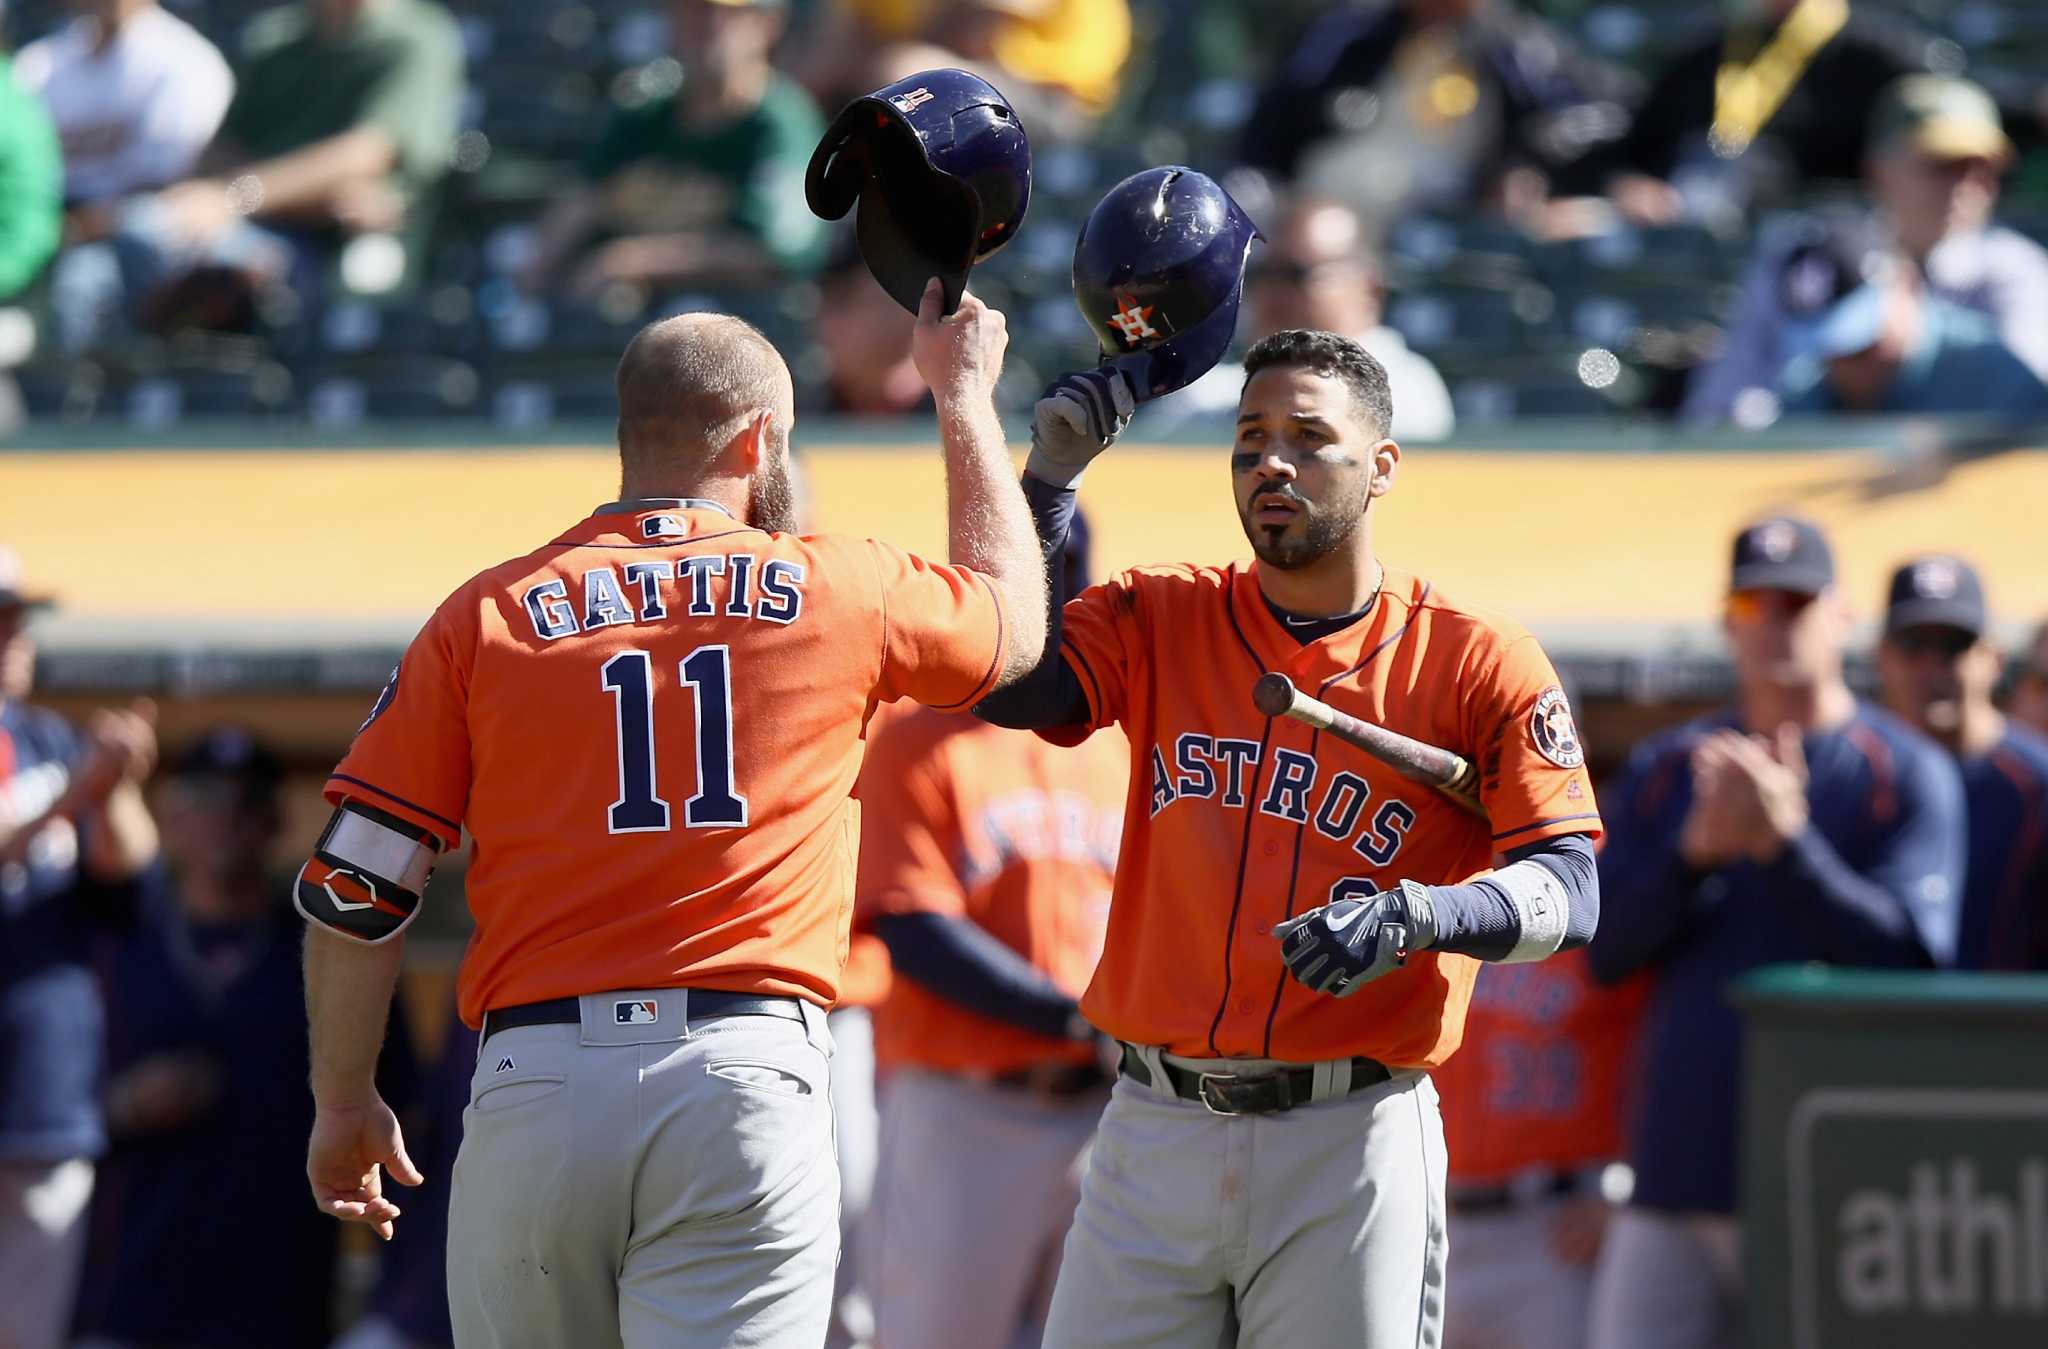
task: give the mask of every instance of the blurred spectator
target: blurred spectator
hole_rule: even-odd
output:
[[[1786,331],[1863,282],[1868,258],[1888,243],[1918,267],[1927,295],[1991,317],[2005,346],[2041,378],[2048,379],[2048,251],[2016,231],[1992,223],[2003,173],[2014,158],[1996,105],[1984,91],[1963,79],[1911,75],[1888,87],[1875,109],[1866,172],[1876,214],[1803,219],[1792,224],[1789,238],[1773,239],[1762,248],[1720,358],[1693,377],[1682,412],[1689,421],[1764,421],[1775,404],[1787,353]]]
[[[1607,190],[1622,214],[1642,225],[1664,225],[1688,218],[1719,227],[1799,187],[1829,180],[1846,183],[1859,177],[1880,92],[1902,75],[1928,70],[1929,38],[1879,5],[1840,0],[1735,0],[1694,42],[1678,51],[1655,77],[1622,143],[1614,148]]]
[[[2023,420],[2048,416],[2048,387],[2004,345],[1991,318],[1928,292],[1916,266],[1898,259],[1790,334],[1781,398],[1787,413],[1820,412],[1962,414]]]
[[[1286,329],[1321,329],[1356,340],[1386,368],[1394,408],[1390,434],[1397,440],[1442,440],[1454,431],[1453,403],[1446,384],[1431,360],[1411,350],[1400,332],[1381,322],[1387,287],[1378,257],[1365,236],[1362,219],[1352,207],[1334,199],[1304,199],[1291,205],[1267,234],[1267,245],[1255,251],[1246,279],[1253,341]],[[1149,406],[1142,415],[1147,432],[1159,432],[1196,417],[1234,417],[1245,379],[1242,364],[1225,361],[1176,395]]]
[[[454,1163],[460,1147],[478,1051],[479,1032],[463,1024],[451,1001],[440,1056],[422,1080],[416,1113],[403,1124],[408,1153],[423,1170],[424,1182],[407,1192],[403,1222],[394,1225],[394,1236],[380,1251],[380,1276],[365,1316],[337,1342],[334,1349],[447,1349],[454,1344],[446,1281],[447,1218]]]
[[[1353,204],[1378,236],[1389,222],[1413,210],[1459,206],[1491,199],[1523,219],[1541,208],[1561,171],[1623,127],[1633,82],[1581,53],[1547,22],[1503,0],[1385,0],[1339,6],[1315,24],[1267,84],[1243,133],[1242,157],[1268,175]]]
[[[61,141],[64,159],[67,245],[100,238],[109,231],[112,207],[130,195],[159,188],[186,177],[221,125],[235,87],[226,61],[208,39],[153,0],[72,0],[78,16],[61,29],[22,48],[16,59],[17,78],[48,105]]]
[[[82,342],[130,302],[145,328],[246,328],[254,323],[260,294],[274,284],[317,294],[337,260],[347,287],[369,293],[398,286],[424,239],[433,191],[446,170],[453,145],[462,68],[460,40],[449,12],[428,0],[302,0],[276,7],[252,21],[244,39],[236,90],[218,137],[201,158],[198,175],[121,205],[113,219],[114,266],[92,279],[75,279],[61,318],[67,333]]]
[[[44,105],[25,90],[17,70],[0,56],[0,303],[12,299],[37,278],[58,246],[61,224],[62,163],[56,134]]]
[[[532,292],[561,288],[587,297],[617,283],[647,287],[701,283],[745,286],[812,272],[823,258],[825,225],[808,210],[803,190],[804,170],[825,126],[807,93],[771,65],[771,54],[784,27],[787,6],[780,0],[670,0],[673,51],[687,73],[679,89],[636,106],[615,107],[606,128],[582,160],[582,183],[559,195],[539,223],[533,255],[519,276],[522,287]],[[598,231],[607,237],[564,272],[584,242]]]
[[[910,416],[930,407],[930,393],[910,359],[910,339],[915,320],[880,287],[851,246],[821,277],[821,304],[815,331],[827,363],[823,412],[843,416]]]
[[[1593,983],[1583,951],[1542,961],[1495,965],[1483,970],[1474,989],[1462,1050],[1432,1073],[1443,1101],[1448,1167],[1449,1239],[1459,1254],[1446,1291],[1445,1349],[1584,1349],[1593,1266],[1613,1207],[1607,1191],[1611,1169],[1624,1154],[1623,1128],[1639,1069],[1633,1049],[1646,989],[1642,978],[1608,990]]]
[[[2048,620],[2034,630],[2016,671],[2008,710],[2015,720],[2038,733],[2048,735]]]
[[[1973,567],[1957,557],[1930,556],[1903,563],[1891,577],[1877,667],[1886,708],[1954,755],[1961,771],[1968,814],[1968,854],[1957,946],[1957,965],[1968,969],[2048,970],[2048,740],[2008,721],[1991,702],[2002,662],[1988,638],[1989,618],[1982,582]]]
[[[1032,136],[1074,134],[1113,103],[1133,39],[1128,0],[828,0],[791,43],[790,69],[834,111],[848,100],[924,69],[952,67],[972,69],[1009,96]]]
[[[1785,962],[1924,968],[1952,961],[1964,859],[1962,788],[1955,768],[1933,743],[1852,695],[1842,677],[1842,646],[1850,625],[1826,540],[1812,522],[1782,517],[1760,522],[1737,535],[1724,622],[1738,689],[1736,705],[1645,741],[1601,803],[1609,832],[1600,863],[1603,914],[1589,956],[1595,977],[1611,983],[1648,968],[1653,981],[1644,1026],[1640,1106],[1630,1123],[1633,1200],[1612,1222],[1595,1272],[1590,1349],[1687,1349],[1740,1343],[1743,1311],[1736,1186],[1741,1020],[1727,997],[1729,981],[1757,966]]]
[[[132,883],[155,857],[158,835],[138,787],[155,763],[154,711],[148,704],[97,714],[82,735],[57,715],[24,704],[34,679],[35,646],[26,629],[31,612],[51,604],[51,597],[26,590],[13,550],[0,548],[0,1291],[0,1344],[13,1349],[50,1349],[62,1342],[85,1242],[85,1214],[94,1184],[94,1160],[106,1147],[99,1101],[103,1007],[87,958],[93,920],[120,914],[132,897]]]
[[[326,1343],[334,1299],[338,1228],[310,1205],[295,1184],[312,1118],[297,914],[269,863],[281,822],[281,764],[243,730],[222,728],[208,734],[175,761],[160,797],[168,871],[149,878],[134,933],[109,944],[98,960],[107,1008],[108,1076],[103,1097],[112,1143],[93,1202],[91,1239],[77,1317],[77,1332],[129,1344],[263,1348]],[[395,1018],[383,1069],[409,1077],[412,1067],[402,1018]]]

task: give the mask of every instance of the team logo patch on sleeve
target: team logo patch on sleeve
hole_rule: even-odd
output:
[[[358,729],[358,735],[380,716],[390,706],[396,695],[401,666],[394,666],[387,681],[369,713]]]
[[[1561,687],[1551,686],[1539,696],[1532,711],[1530,721],[1530,735],[1539,752],[1549,761],[1561,768],[1572,769],[1580,767],[1585,761],[1584,750],[1565,694]]]

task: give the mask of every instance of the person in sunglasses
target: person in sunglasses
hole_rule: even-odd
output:
[[[1382,320],[1389,291],[1382,267],[1357,210],[1332,198],[1302,197],[1289,204],[1268,234],[1267,246],[1254,251],[1246,276],[1247,337],[1253,341],[1287,329],[1331,331],[1356,341],[1385,368],[1394,408],[1389,434],[1400,442],[1447,440],[1454,430],[1454,405],[1443,376],[1427,356],[1410,349],[1402,333]],[[1141,415],[1146,431],[1160,435],[1204,418],[1235,418],[1246,377],[1242,363],[1226,360],[1173,397],[1149,404]]]
[[[1965,855],[1963,786],[1950,756],[1899,719],[1854,697],[1844,679],[1842,653],[1850,622],[1826,538],[1809,520],[1775,516],[1737,535],[1724,622],[1737,685],[1734,705],[1649,739],[1637,748],[1620,782],[1603,791],[1610,833],[1599,867],[1604,911],[1589,956],[1595,978],[1610,983],[1647,968],[1653,980],[1639,1060],[1646,1066],[1627,1148],[1636,1179],[1630,1203],[1611,1223],[1594,1276],[1590,1349],[1689,1349],[1740,1343],[1743,1318],[1736,1188],[1742,1022],[1726,996],[1731,980],[1752,968],[1786,961],[1919,969],[1953,962]]]
[[[1964,968],[2048,970],[2048,739],[2012,722],[1995,707],[1992,696],[2001,672],[2001,654],[1988,639],[1988,613],[1983,585],[1976,571],[1959,557],[1935,555],[1913,559],[1899,566],[1892,576],[1876,665],[1885,707],[1948,750],[1960,767],[1968,808],[1968,852],[1958,934],[1957,964]]]

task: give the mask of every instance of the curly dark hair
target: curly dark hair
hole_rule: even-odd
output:
[[[1248,352],[1243,365],[1247,381],[1269,366],[1297,367],[1340,380],[1348,387],[1354,405],[1376,438],[1386,437],[1391,426],[1392,404],[1387,374],[1383,366],[1357,342],[1326,331],[1290,329],[1273,333],[1257,342]]]

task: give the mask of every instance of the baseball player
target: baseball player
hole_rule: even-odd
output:
[[[1597,910],[1591,842],[1601,828],[1576,734],[1557,734],[1558,681],[1536,641],[1511,623],[1472,611],[1375,555],[1369,508],[1394,488],[1402,451],[1389,437],[1387,375],[1354,341],[1287,329],[1249,351],[1231,466],[1233,496],[1256,562],[1137,569],[1069,600],[1035,672],[978,712],[1068,743],[1117,723],[1130,740],[1133,776],[1104,956],[1081,1004],[1088,1020],[1124,1044],[1120,1078],[1104,1115],[1062,1261],[1046,1337],[1047,1345],[1211,1345],[1234,1331],[1242,1344],[1434,1345],[1441,1334],[1444,1281],[1444,1142],[1429,1070],[1456,1050],[1479,959],[1538,960],[1590,936]],[[1222,230],[1226,248],[1173,244],[1175,285],[1105,293],[1117,331],[1200,334],[1217,314],[1179,303],[1220,265],[1229,306],[1250,235],[1229,229],[1242,214],[1202,175],[1174,168],[1130,179],[1091,215],[1082,247],[1139,257],[1159,230]],[[1042,538],[1063,534],[1082,472],[1122,429],[1135,397],[1121,367],[1062,379],[1038,406],[1025,482]],[[1484,819],[1296,721],[1259,715],[1249,690],[1269,670],[1349,712],[1461,752],[1481,766]],[[1150,396],[1189,376],[1169,342],[1145,348]]]
[[[1826,539],[1811,521],[1783,516],[1757,521],[1735,537],[1724,620],[1738,691],[1735,704],[1644,741],[1608,793],[1610,841],[1600,858],[1604,920],[1588,957],[1595,977],[1613,983],[1647,968],[1653,980],[1642,1031],[1640,1104],[1631,1117],[1629,1156],[1636,1177],[1630,1203],[1611,1223],[1595,1274],[1588,1342],[1595,1349],[1704,1349],[1739,1344],[1744,1313],[1736,1204],[1742,1022],[1726,991],[1732,978],[1777,961],[1925,969],[1951,961],[1963,854],[1963,805],[1957,774],[1937,747],[1882,711],[1857,701],[1843,679],[1842,644],[1849,625]]]
[[[1968,847],[1957,939],[1956,964],[1965,969],[2048,970],[2048,740],[2005,718],[1991,701],[2003,662],[1988,638],[1989,617],[1982,583],[1974,568],[1956,556],[1927,556],[1902,564],[1891,577],[1877,666],[1884,702],[1889,711],[1945,748],[1958,763],[1966,802]]]
[[[881,1162],[864,1250],[870,1257],[878,1343],[893,1349],[937,1349],[1036,1341],[1088,1148],[1111,1082],[1077,1003],[1100,954],[1123,817],[1129,754],[1113,733],[1070,753],[1030,735],[917,709],[876,736],[861,781],[865,821],[858,912],[889,945],[896,975],[889,998],[875,1010],[878,1059],[886,1075]]]
[[[1450,1238],[1457,1251],[1456,1276],[1450,1282],[1445,1344],[1452,1349],[1583,1349],[1593,1265],[1610,1212],[1608,1168],[1623,1155],[1623,1127],[1634,1070],[1633,1046],[1645,989],[1642,979],[1609,990],[1592,981],[1583,951],[1546,961],[1482,971],[1471,1000],[1464,1045],[1434,1076],[1442,1101],[1449,1160]]]
[[[458,1345],[818,1345],[826,1335],[839,1237],[824,1022],[846,954],[859,816],[851,797],[870,709],[899,697],[961,710],[1031,667],[1043,640],[1044,573],[992,404],[1006,339],[1002,317],[970,297],[943,319],[935,280],[918,316],[915,357],[936,399],[947,478],[952,565],[933,564],[876,541],[785,534],[791,379],[775,348],[743,321],[698,313],[651,324],[628,346],[617,375],[623,498],[460,587],[428,620],[325,789],[336,810],[296,888],[305,917],[316,1117],[307,1169],[320,1208],[388,1235],[399,1209],[383,1191],[383,1170],[408,1185],[420,1179],[369,1076],[407,925],[437,854],[474,839],[466,892],[477,925],[459,977],[461,1015],[483,1032],[448,1220],[451,1313]]]
[[[0,1344],[13,1349],[52,1349],[64,1341],[87,1238],[86,1212],[107,1134],[99,1097],[105,1048],[103,999],[89,963],[95,916],[124,914],[134,903],[137,882],[158,854],[158,832],[140,791],[157,758],[153,705],[98,711],[82,729],[26,701],[33,687],[37,649],[28,624],[56,598],[26,587],[15,550],[0,545],[0,1291]]]

